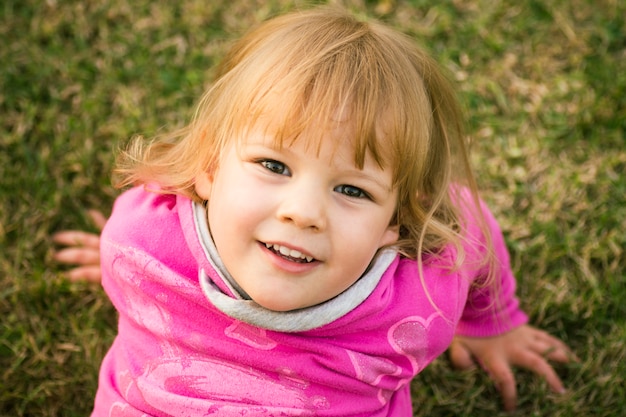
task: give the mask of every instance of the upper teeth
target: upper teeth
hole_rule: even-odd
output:
[[[294,258],[298,258],[306,260],[308,262],[312,262],[313,257],[307,256],[296,250],[291,249],[280,245],[267,243],[265,245],[268,249],[272,249],[276,251],[285,256],[288,256]]]

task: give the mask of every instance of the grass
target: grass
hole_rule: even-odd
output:
[[[495,1],[476,0],[344,1],[356,13],[377,17],[419,39],[453,75],[465,106],[474,143],[474,161],[484,195],[502,223],[517,274],[521,301],[534,323],[567,341],[581,358],[580,364],[556,367],[570,390],[562,397],[553,396],[539,379],[519,371],[519,416],[613,416],[626,410],[626,101],[626,3],[615,0]],[[50,233],[67,228],[89,228],[86,208],[109,210],[117,192],[108,184],[115,147],[134,133],[150,135],[187,121],[195,101],[206,86],[213,66],[231,40],[257,21],[303,3],[288,1],[137,1],[111,0],[104,2],[5,0],[0,9],[0,248],[0,416],[85,416],[91,409],[99,364],[115,333],[115,313],[97,285],[67,283],[61,266],[52,263]],[[454,372],[443,356],[416,379],[413,385],[415,416],[501,416],[497,392],[481,372]]]

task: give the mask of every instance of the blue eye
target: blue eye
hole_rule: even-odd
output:
[[[369,195],[361,189],[357,187],[343,184],[335,187],[335,191],[340,193],[348,197],[355,198],[369,198]]]
[[[290,175],[289,169],[286,166],[286,165],[280,162],[273,160],[262,160],[258,162],[265,168],[269,171],[280,175]]]

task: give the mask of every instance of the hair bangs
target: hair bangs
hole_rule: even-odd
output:
[[[394,169],[394,183],[400,182],[406,167],[419,164],[428,141],[431,115],[430,105],[419,75],[401,47],[377,33],[371,25],[353,19],[318,22],[309,19],[298,25],[290,25],[281,33],[273,33],[255,51],[251,51],[226,74],[226,78],[233,78],[226,83],[237,90],[222,95],[230,97],[233,107],[225,116],[237,137],[243,138],[250,129],[264,129],[275,138],[278,146],[287,146],[297,140],[305,140],[310,148],[318,151],[330,133],[341,129],[343,135],[333,135],[340,146],[342,140],[349,140],[354,148],[354,163],[361,169],[368,155],[380,166]],[[404,71],[398,71],[397,67],[404,67]]]

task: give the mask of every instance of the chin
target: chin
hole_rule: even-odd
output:
[[[296,305],[290,303],[278,303],[274,300],[266,303],[257,301],[253,299],[258,304],[268,310],[278,312],[286,312],[296,310],[304,307]]]
[[[281,300],[274,298],[270,297],[256,297],[249,294],[254,302],[255,302],[262,307],[269,310],[279,312],[286,312],[300,309],[308,307],[313,304],[295,303],[293,299],[287,300]]]

